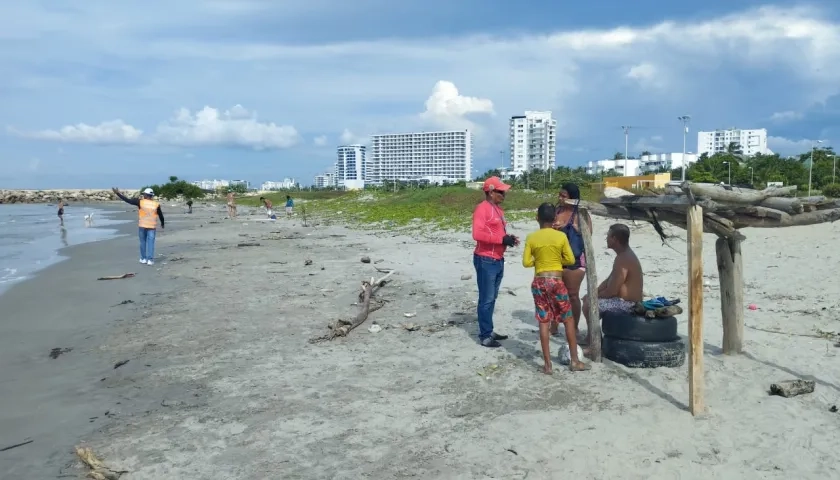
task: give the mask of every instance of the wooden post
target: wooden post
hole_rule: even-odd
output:
[[[703,235],[703,207],[695,206],[688,209],[687,228],[688,284],[689,318],[689,338],[690,342],[689,351],[689,408],[693,416],[703,413],[704,409],[703,328],[703,270],[702,257]]]
[[[584,242],[587,287],[589,302],[587,330],[590,341],[590,357],[594,362],[602,362],[601,347],[601,336],[600,315],[598,303],[598,292],[597,271],[595,261],[595,253],[592,241],[592,233],[589,225],[591,221],[591,217],[587,209],[579,207],[579,226]]]
[[[723,330],[723,339],[722,346],[724,354],[730,355],[742,353],[743,347],[744,309],[743,300],[743,270],[740,239],[719,237],[716,242],[717,267],[719,276],[721,307]]]

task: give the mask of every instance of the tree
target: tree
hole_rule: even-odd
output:
[[[727,153],[732,154],[738,154],[743,155],[743,149],[741,145],[737,142],[730,142],[727,147]]]
[[[168,183],[161,185],[152,185],[144,188],[151,188],[159,197],[167,200],[182,197],[187,200],[205,197],[205,192],[197,186],[183,180],[179,180],[174,176],[170,176]]]
[[[228,193],[243,194],[247,193],[247,188],[244,184],[240,183],[235,183],[224,188],[224,193],[226,194]]]
[[[616,152],[613,157],[613,160],[621,160],[625,159],[625,158],[624,154],[620,152]]]
[[[646,150],[641,153],[641,156],[651,155],[651,152]]]

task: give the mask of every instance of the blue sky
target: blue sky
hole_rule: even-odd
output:
[[[305,184],[333,164],[337,144],[363,141],[372,133],[468,127],[475,132],[475,163],[479,172],[499,164],[499,151],[507,146],[507,119],[526,110],[552,110],[558,120],[558,164],[575,166],[623,151],[622,125],[631,124],[630,151],[682,151],[682,132],[677,115],[692,115],[689,150],[696,149],[696,130],[732,127],[769,129],[771,149],[787,155],[807,150],[816,138],[840,147],[840,6],[835,2],[683,2],[596,0],[588,2],[531,1],[521,2],[414,0],[305,0],[239,0],[119,1],[3,0],[0,4],[0,188],[99,188],[114,185],[129,188],[177,175],[183,178],[243,178],[256,182],[294,177]]]

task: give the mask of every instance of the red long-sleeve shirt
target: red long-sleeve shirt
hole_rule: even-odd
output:
[[[495,259],[502,259],[506,250],[506,246],[502,243],[503,238],[506,234],[506,222],[504,217],[504,213],[501,208],[487,201],[482,201],[473,212],[472,233],[473,237],[476,242],[476,247],[474,251],[476,255],[488,257]]]

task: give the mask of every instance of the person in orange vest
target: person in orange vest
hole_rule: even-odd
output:
[[[153,200],[154,194],[153,189],[147,188],[142,192],[142,198],[129,198],[125,196],[116,188],[112,188],[112,191],[122,200],[127,203],[138,207],[139,221],[140,263],[148,265],[154,265],[154,251],[157,225],[159,220],[161,230],[163,230],[165,221],[159,202]]]

